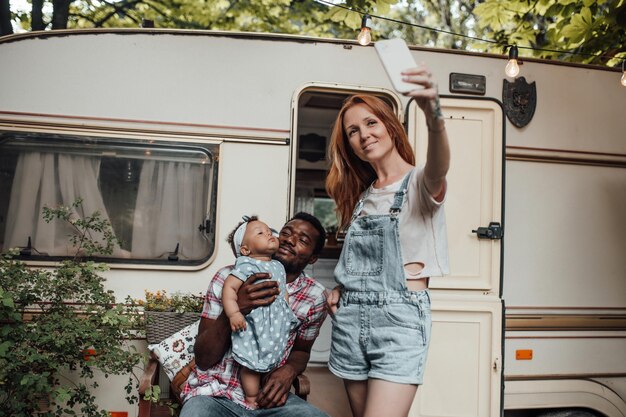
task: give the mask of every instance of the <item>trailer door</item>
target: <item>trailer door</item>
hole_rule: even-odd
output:
[[[503,134],[503,119],[501,107],[495,102],[487,100],[443,98],[441,104],[451,145],[452,163],[448,178],[448,191],[445,204],[449,244],[450,276],[430,279],[433,315],[433,331],[423,386],[419,390],[409,416],[449,417],[458,416],[471,417],[476,416],[493,417],[501,414],[502,370],[502,331],[503,309],[500,286],[502,241],[498,236],[498,225],[502,226]],[[407,126],[410,140],[414,142],[418,166],[425,163],[427,131],[423,113],[412,100],[407,107]]]

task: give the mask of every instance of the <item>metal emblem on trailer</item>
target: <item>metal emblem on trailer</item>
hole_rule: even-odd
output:
[[[519,128],[526,126],[532,119],[535,111],[537,99],[535,82],[528,84],[524,77],[518,77],[514,82],[510,82],[505,79],[503,81],[503,101],[505,113],[512,124]]]

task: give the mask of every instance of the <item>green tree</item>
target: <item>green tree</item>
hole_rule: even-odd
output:
[[[328,18],[334,21],[339,22],[354,30],[359,30],[364,12],[374,16],[371,26],[374,38],[383,39],[395,37],[403,37],[409,44],[456,49],[466,49],[469,41],[465,38],[440,32],[445,31],[456,33],[475,35],[475,21],[473,13],[475,2],[456,0],[346,0],[346,2],[333,7],[328,13]],[[430,30],[427,28],[434,28],[441,31]],[[424,27],[415,27],[410,24]]]
[[[514,44],[523,47],[575,52],[576,54],[525,49],[520,49],[520,54],[550,59],[615,66],[621,63],[622,59],[626,57],[626,0],[486,0],[474,9],[479,27],[485,30],[485,35],[498,41],[501,45]],[[484,49],[501,52],[501,46],[483,44]]]
[[[473,10],[476,3],[456,0],[409,0],[392,7],[386,17],[413,24],[447,31],[475,36],[475,19]],[[392,21],[381,20],[376,22],[375,30],[381,38],[403,37],[408,44],[453,49],[467,49],[470,41],[466,38],[413,26],[407,25],[402,25]]]
[[[11,16],[10,5],[9,0],[2,0],[0,3],[0,36],[14,33],[11,22]]]
[[[493,43],[477,41],[461,37],[374,18],[371,24],[375,38],[403,37],[411,44],[502,53],[502,46],[517,43],[521,55],[575,62],[618,66],[626,56],[626,0],[481,0],[474,2],[463,0],[346,0],[334,6],[326,1],[304,0],[31,0],[32,10],[27,13],[9,13],[8,0],[0,2],[0,34],[11,33],[10,18],[19,21],[24,29],[41,30],[48,28],[138,27],[143,19],[154,20],[156,27],[249,31],[283,33],[355,39],[364,12],[401,21],[494,41]],[[49,16],[43,12],[45,4],[52,4],[52,12]],[[542,51],[536,49],[553,50],[558,52]]]
[[[139,27],[144,19],[154,21],[156,27],[169,28],[227,30],[284,33],[336,37],[352,36],[352,30],[325,18],[330,7],[310,0],[123,0],[119,1],[105,0],[52,0],[52,16],[45,16],[44,9],[44,0],[32,0],[32,10],[28,13],[15,14],[15,18],[20,21],[23,28],[27,30],[103,27]]]

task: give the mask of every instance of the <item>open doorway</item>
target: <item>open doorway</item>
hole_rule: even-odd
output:
[[[301,94],[298,101],[296,133],[295,185],[293,213],[304,211],[315,215],[326,229],[328,237],[320,258],[325,259],[337,259],[341,251],[342,233],[337,233],[338,220],[335,211],[335,204],[325,191],[325,181],[330,165],[328,150],[332,130],[338,113],[346,99],[353,94],[364,92],[349,90],[307,90]],[[365,92],[376,95],[387,102],[397,114],[398,103],[391,97],[375,92]]]
[[[294,129],[295,149],[295,176],[293,208],[292,213],[303,211],[310,213],[319,218],[327,232],[328,238],[317,262],[306,269],[306,273],[314,278],[329,290],[335,287],[334,272],[342,247],[343,237],[341,233],[337,233],[338,220],[335,211],[335,204],[325,191],[325,181],[330,165],[328,150],[331,134],[336,117],[346,98],[353,94],[364,91],[346,90],[310,89],[303,92],[299,97]],[[312,349],[310,363],[323,366],[327,363],[330,351],[331,323],[328,319],[323,325],[319,335]],[[399,102],[392,96],[383,94],[379,91],[365,91],[385,99],[398,115]]]

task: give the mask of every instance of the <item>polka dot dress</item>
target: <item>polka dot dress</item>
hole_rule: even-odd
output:
[[[247,368],[259,372],[267,372],[277,366],[283,356],[287,343],[290,331],[299,322],[289,306],[285,298],[286,290],[286,274],[283,266],[277,261],[261,261],[241,255],[237,260],[235,266],[231,274],[244,281],[251,275],[258,272],[268,272],[272,274],[272,279],[278,281],[280,293],[271,305],[254,309],[246,316],[247,330],[232,333],[232,352],[235,360]]]

